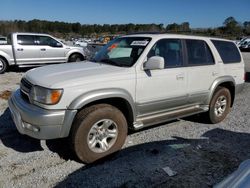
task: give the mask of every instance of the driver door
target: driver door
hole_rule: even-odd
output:
[[[158,70],[152,70],[148,71],[142,70],[137,70],[137,75],[136,98],[138,115],[154,114],[155,113],[169,110],[172,108],[179,107],[187,104],[188,95],[187,92],[187,73],[186,68],[182,66],[184,61],[183,58],[182,41],[178,39],[162,39],[157,42],[150,51],[147,58],[154,56],[160,56],[164,58],[165,64],[164,69]]]
[[[56,40],[48,36],[37,36],[37,43],[39,47],[41,60],[43,63],[61,63],[66,62],[66,59],[65,50],[62,44]]]

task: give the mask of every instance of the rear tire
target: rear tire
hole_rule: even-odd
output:
[[[7,71],[8,67],[8,65],[6,61],[2,58],[0,56],[0,74],[2,74]]]
[[[71,138],[72,148],[78,158],[82,161],[86,163],[91,163],[95,161],[113,153],[121,149],[126,139],[127,135],[127,123],[126,119],[123,114],[120,110],[110,105],[106,104],[98,104],[86,108],[82,110],[77,114],[73,124],[71,134]]]
[[[208,112],[208,116],[211,123],[215,124],[220,122],[224,120],[229,112],[230,111],[231,103],[231,96],[230,91],[226,88],[222,87],[218,87],[215,91],[210,103],[210,107]]]

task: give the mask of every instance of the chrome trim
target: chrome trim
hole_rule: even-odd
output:
[[[138,117],[134,123],[134,129],[139,129],[156,124],[161,123],[188,116],[208,111],[209,107],[206,105],[192,105],[194,106],[184,107],[168,111],[164,111],[153,114],[143,115],[145,116]]]

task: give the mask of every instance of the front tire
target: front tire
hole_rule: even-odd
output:
[[[0,74],[2,74],[7,71],[8,65],[6,61],[2,58],[0,56]]]
[[[229,113],[231,105],[231,96],[230,91],[226,88],[222,87],[218,87],[215,92],[210,103],[209,113],[208,111],[208,113],[210,122],[214,124],[218,123],[224,120],[228,113]]]
[[[79,62],[84,60],[84,57],[82,55],[78,54],[74,54],[70,55],[68,62]]]
[[[127,123],[126,119],[123,114],[120,110],[110,105],[106,104],[97,104],[99,105],[94,105],[80,111],[77,115],[73,124],[71,133],[71,137],[72,147],[77,157],[82,161],[86,163],[91,163],[95,161],[113,153],[121,149],[126,139],[127,133]]]

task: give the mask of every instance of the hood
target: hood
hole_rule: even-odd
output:
[[[26,73],[25,77],[31,84],[37,85],[48,88],[59,88],[68,87],[85,84],[90,84],[96,82],[100,82],[106,80],[112,80],[117,79],[118,75],[120,77],[122,74],[127,75],[130,68],[116,66],[98,63],[89,62],[87,61],[83,61],[85,62],[70,63],[51,65],[33,69]]]

